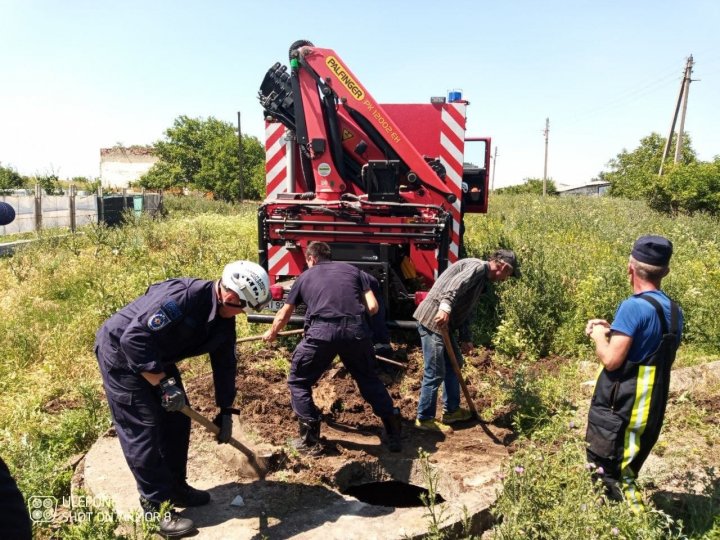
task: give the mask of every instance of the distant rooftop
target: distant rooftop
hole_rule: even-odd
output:
[[[606,194],[610,187],[610,182],[606,181],[592,181],[584,184],[570,186],[561,184],[556,188],[559,195],[564,196],[570,195],[571,196],[579,195],[590,196],[598,196]]]
[[[610,182],[606,181],[593,180],[582,184],[569,185],[565,184],[556,184],[556,189],[558,192],[562,192],[580,189],[585,188],[599,188],[603,187],[610,186]]]
[[[109,148],[101,148],[100,151],[101,156],[114,155],[112,154],[131,155],[154,155],[155,151],[154,147],[150,145],[133,145],[128,147],[120,146],[116,146]]]

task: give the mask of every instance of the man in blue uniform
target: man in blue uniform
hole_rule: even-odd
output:
[[[350,264],[331,261],[331,249],[325,242],[311,242],[305,252],[308,269],[300,275],[294,284],[283,307],[278,311],[270,329],[263,336],[264,341],[273,341],[289,320],[296,306],[301,303],[306,303],[305,330],[303,338],[293,353],[288,381],[291,394],[291,405],[298,418],[300,438],[295,445],[302,452],[316,454],[323,450],[320,444],[320,425],[321,415],[313,400],[312,387],[327,369],[337,354],[356,382],[363,397],[371,406],[375,414],[381,418],[386,429],[389,449],[396,452],[401,450],[399,410],[393,407],[392,399],[374,370],[375,360],[368,318],[378,311],[378,303],[366,274]]]
[[[588,461],[597,465],[610,499],[621,500],[624,496],[636,511],[644,506],[635,483],[639,471],[659,436],[668,399],[671,367],[682,336],[683,314],[679,307],[660,290],[662,280],[668,273],[673,247],[669,240],[660,236],[644,236],[635,241],[627,268],[633,295],[621,303],[611,324],[603,319],[590,319],[584,332],[594,341],[597,355],[603,367],[597,381],[589,412],[586,438]]]
[[[180,411],[188,402],[176,363],[182,359],[209,353],[213,374],[216,402],[220,410],[214,421],[220,428],[218,442],[227,442],[231,436],[233,404],[236,394],[235,381],[237,362],[235,354],[236,335],[235,316],[245,311],[259,308],[269,300],[269,277],[259,265],[246,261],[236,261],[225,266],[221,280],[211,281],[188,278],[170,279],[150,286],[145,294],[123,308],[106,321],[97,333],[95,349],[111,413],[125,458],[136,480],[142,506],[145,512],[156,513],[164,501],[183,507],[204,505],[210,501],[210,493],[190,487],[185,480],[190,431],[190,419]],[[193,522],[172,511],[160,521],[160,532],[169,536],[181,536],[194,530]]]

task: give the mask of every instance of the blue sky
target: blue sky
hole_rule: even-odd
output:
[[[364,2],[291,1],[170,1],[0,0],[0,163],[26,174],[55,172],[62,177],[99,176],[99,149],[117,144],[149,144],[159,139],[177,116],[214,117],[233,123],[241,111],[243,132],[263,138],[262,112],[255,96],[266,70],[276,61],[287,63],[288,45],[301,38],[335,50],[379,102],[422,102],[458,87],[471,104],[468,110],[468,135],[492,137],[498,153],[495,188],[543,175],[545,117],[550,119],[548,176],[565,185],[591,180],[620,150],[636,148],[641,138],[655,131],[667,136],[687,55],[694,55],[695,65],[685,126],[700,159],[709,160],[720,153],[720,6],[717,0],[656,1],[510,1],[458,0],[451,2],[369,0]]]

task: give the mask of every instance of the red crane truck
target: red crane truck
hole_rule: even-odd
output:
[[[266,118],[266,198],[258,213],[259,262],[270,274],[272,299],[270,311],[278,311],[293,281],[305,268],[304,251],[310,241],[325,241],[332,247],[333,259],[354,264],[378,279],[387,311],[388,328],[415,328],[411,313],[441,272],[458,259],[462,248],[463,214],[487,212],[490,142],[488,137],[466,138],[466,111],[468,104],[458,90],[420,104],[379,104],[335,51],[314,46],[309,41],[297,41],[290,48],[289,68],[277,62],[266,74],[258,94]],[[259,313],[249,316],[251,322],[271,322],[273,315]],[[291,323],[301,323],[303,313],[300,308]]]

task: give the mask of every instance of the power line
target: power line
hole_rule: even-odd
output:
[[[662,89],[668,86],[679,79],[676,71],[671,75],[667,75],[642,86],[634,89],[623,94],[610,101],[574,115],[573,120],[567,124],[570,125],[581,121],[605,111],[623,105],[627,105]]]

